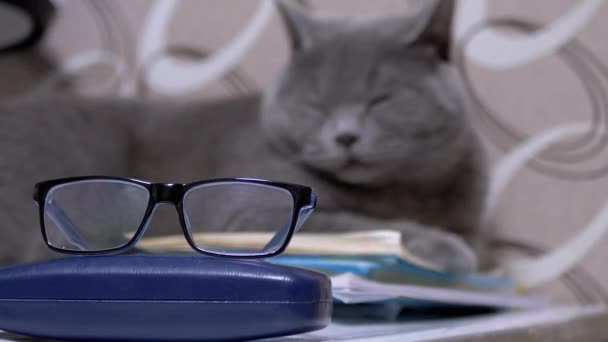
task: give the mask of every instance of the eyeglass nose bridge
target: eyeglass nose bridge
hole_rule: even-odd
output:
[[[183,196],[184,190],[184,184],[160,183],[151,184],[150,190],[152,198],[153,204],[162,203],[171,203],[175,205],[179,203]]]

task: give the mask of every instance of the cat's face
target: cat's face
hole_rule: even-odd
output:
[[[398,34],[399,30],[386,29],[387,21],[350,21],[342,19],[325,26],[317,36],[295,52],[291,61],[272,90],[268,92],[265,101],[264,124],[276,144],[280,144],[305,165],[330,175],[341,181],[354,184],[371,185],[400,180],[429,178],[447,168],[458,158],[467,127],[454,74],[432,46],[404,41]]]

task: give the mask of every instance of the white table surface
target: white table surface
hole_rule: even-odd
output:
[[[334,322],[326,329],[311,333],[280,338],[268,339],[267,342],[321,341],[440,341],[535,341],[571,341],[600,342],[608,340],[608,308],[603,305],[592,305],[588,306],[562,306],[533,311],[504,313],[480,316],[472,318],[409,322],[361,323],[355,324],[343,322]],[[0,332],[0,342],[40,341],[42,340]]]
[[[437,321],[418,322],[350,324],[337,322],[332,323],[328,328],[316,332],[294,336],[266,340],[271,342],[286,341],[393,341],[533,341],[583,341],[587,342],[600,341],[608,341],[608,308],[603,305],[593,305],[589,306],[562,306],[533,311],[504,313],[480,316],[474,318],[435,320]]]

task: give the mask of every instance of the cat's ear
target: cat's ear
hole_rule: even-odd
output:
[[[420,30],[414,43],[429,45],[433,47],[439,57],[447,62],[450,58],[452,35],[452,26],[455,9],[455,0],[441,0],[429,1],[427,0],[422,7],[417,29]]]
[[[293,0],[278,0],[274,2],[284,22],[291,44],[292,49],[295,51],[299,51],[310,47],[317,39],[319,35],[320,24],[299,1]]]

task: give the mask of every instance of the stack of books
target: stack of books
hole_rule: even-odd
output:
[[[315,270],[331,276],[336,313],[348,315],[362,315],[388,319],[394,319],[405,313],[463,314],[494,311],[538,308],[549,304],[542,298],[520,294],[511,280],[492,274],[457,274],[441,271],[434,265],[413,255],[401,245],[401,233],[396,231],[368,231],[352,233],[310,233],[300,232],[293,237],[288,248],[283,254],[267,259],[268,262]],[[203,241],[206,246],[221,246],[225,248],[263,247],[273,237],[268,233],[228,233],[205,233],[195,239]],[[192,253],[191,249],[181,236],[143,238],[137,246],[147,252]]]

